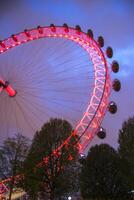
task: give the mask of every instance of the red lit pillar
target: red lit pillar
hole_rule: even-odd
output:
[[[4,89],[5,90],[7,94],[11,97],[14,97],[16,94],[17,93],[16,90],[14,90],[10,84],[8,83],[10,82],[4,81],[0,79],[0,91],[1,93]]]

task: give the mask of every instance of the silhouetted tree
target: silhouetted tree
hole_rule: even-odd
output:
[[[44,124],[40,131],[35,134],[30,151],[26,160],[25,183],[25,188],[29,195],[29,199],[36,199],[40,196],[47,199],[53,199],[58,198],[59,200],[61,196],[66,194],[71,191],[75,190],[77,183],[75,180],[76,178],[76,174],[75,172],[77,167],[75,161],[77,156],[78,149],[76,143],[77,137],[78,136],[74,135],[71,140],[67,142],[61,150],[52,155],[52,152],[59,147],[72,132],[72,126],[66,120],[56,119],[51,119],[48,123]],[[37,164],[43,161],[44,158],[44,164],[40,166]],[[46,160],[48,156],[48,162]]]
[[[130,190],[133,190],[134,188],[134,117],[130,118],[126,121],[123,123],[122,128],[119,132],[119,140],[118,138],[119,147],[118,149],[121,160],[122,158],[123,165],[122,165],[124,172],[125,175],[129,185],[130,185]]]
[[[8,138],[4,141],[3,146],[0,147],[0,166],[1,178],[5,179],[9,177],[13,177],[12,178],[9,185],[10,190],[9,191],[9,200],[11,199],[11,197],[13,190],[15,179],[14,177],[19,174],[22,170],[24,161],[28,152],[29,142],[30,144],[29,139],[20,134],[18,134],[13,137],[9,138]]]
[[[102,145],[97,145],[91,148],[89,152],[87,157],[83,163],[80,179],[80,185],[81,193],[84,199],[119,199],[128,199],[128,189],[121,171],[120,168],[120,161],[119,157],[117,153],[113,148],[106,144],[100,144]]]

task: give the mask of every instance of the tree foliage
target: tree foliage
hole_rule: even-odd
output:
[[[54,155],[52,155],[52,152],[59,147],[72,132],[72,126],[66,120],[56,119],[51,119],[48,123],[44,124],[40,131],[36,132],[27,158],[25,164],[26,171],[25,172],[26,176],[25,177],[25,188],[29,195],[31,199],[37,199],[38,196],[43,196],[44,199],[52,199],[59,198],[67,193],[74,190],[74,178],[76,178],[75,169],[75,162],[77,155],[78,149],[76,143],[76,136],[72,137],[71,141],[66,143],[62,149]],[[39,166],[38,163],[42,162],[44,158],[44,163],[43,166]],[[47,162],[45,162],[45,158],[48,158]]]
[[[126,179],[128,180],[130,186],[130,190],[133,190],[134,188],[134,117],[130,118],[126,121],[123,123],[122,128],[119,132],[119,141],[118,139],[119,146],[118,150],[120,157],[122,160],[124,168],[124,174],[126,175]]]
[[[100,144],[102,145],[97,145],[91,148],[89,152],[87,157],[83,163],[80,179],[80,185],[82,196],[86,199],[128,199],[128,189],[123,175],[120,169],[120,165],[121,165],[119,157],[117,153],[113,148],[106,144]]]
[[[1,178],[5,179],[9,177],[12,177],[10,184],[10,189],[9,200],[11,199],[11,196],[14,185],[14,178],[17,174],[21,173],[23,166],[23,164],[27,154],[29,146],[29,139],[25,137],[20,134],[18,134],[13,137],[10,138],[10,137],[6,139],[0,149],[0,170]]]

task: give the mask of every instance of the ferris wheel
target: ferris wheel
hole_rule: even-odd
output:
[[[74,131],[56,151],[60,151],[64,144],[70,140],[75,132],[79,137],[79,152],[83,153],[95,135],[103,139],[106,135],[105,130],[100,126],[107,110],[114,114],[117,110],[117,104],[109,100],[112,87],[115,91],[119,91],[121,87],[120,81],[116,78],[112,83],[110,76],[111,71],[115,73],[119,72],[119,65],[117,61],[109,62],[113,55],[113,51],[111,47],[107,47],[107,49],[103,50],[104,44],[104,40],[102,36],[99,36],[97,40],[94,39],[93,32],[89,29],[85,34],[78,25],[74,28],[68,27],[68,25],[58,26],[52,24],[47,27],[40,27],[30,30],[26,30],[20,33],[12,35],[11,37],[0,42],[0,106],[1,104],[0,113],[1,111],[0,120],[1,121],[0,128],[1,131],[0,136],[3,140],[7,137],[18,132],[32,137],[35,132],[41,128],[43,124],[51,118],[60,118],[68,120],[72,124]]]

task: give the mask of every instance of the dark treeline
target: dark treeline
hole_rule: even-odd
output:
[[[40,131],[37,131],[32,141],[32,142],[27,138],[19,134],[11,138],[6,139],[0,149],[0,176],[2,180],[12,176],[13,177],[8,185],[9,189],[9,200],[10,200],[13,192],[13,188],[18,187],[26,191],[29,200],[46,199],[54,200],[67,199],[68,196],[72,196],[76,194],[80,194],[78,199],[89,200],[116,200],[127,199],[125,200],[133,199],[134,181],[134,116],[123,123],[122,127],[119,131],[118,145],[119,145],[117,150],[107,144],[96,145],[90,148],[87,156],[83,157],[79,157],[77,142],[77,135],[74,135],[70,141],[66,143],[61,150],[52,155],[52,153],[57,147],[63,143],[73,130],[71,124],[65,120],[57,119],[52,119],[43,125]],[[25,176],[21,177],[21,181],[16,181],[14,177],[18,174],[25,174]],[[40,163],[44,160],[43,164]]]

